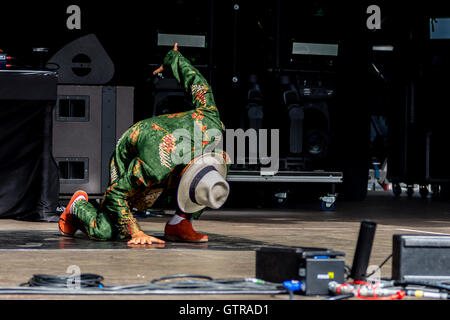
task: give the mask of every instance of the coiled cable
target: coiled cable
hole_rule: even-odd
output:
[[[77,276],[71,275],[57,275],[35,274],[29,281],[25,283],[21,284],[21,286],[37,287],[41,287],[64,288],[71,287],[70,284],[78,286],[81,288],[96,287],[103,287],[101,282],[105,279],[101,276],[96,274],[81,274]]]

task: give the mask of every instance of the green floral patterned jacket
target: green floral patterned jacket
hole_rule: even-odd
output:
[[[187,92],[191,93],[194,110],[173,114],[167,114],[143,120],[135,124],[124,133],[118,142],[110,164],[110,182],[105,193],[101,206],[119,230],[120,238],[124,238],[132,235],[140,230],[138,223],[131,213],[130,208],[136,208],[143,209],[151,207],[163,190],[169,186],[177,183],[177,179],[174,173],[177,168],[183,167],[200,152],[215,145],[225,129],[220,119],[211,88],[199,71],[179,52],[171,50],[164,59],[164,69],[170,68],[178,82],[182,84]]]

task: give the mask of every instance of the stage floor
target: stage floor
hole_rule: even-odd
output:
[[[137,245],[127,245],[127,240],[105,241],[92,241],[85,235],[79,231],[72,237],[62,236],[58,231],[52,230],[16,230],[12,235],[10,230],[4,231],[0,231],[0,251],[7,250],[27,249],[46,250],[55,250],[59,249],[80,251],[81,250],[95,250],[99,251],[112,250],[129,250],[133,249],[150,250],[158,249],[179,250],[217,250],[246,251],[254,251],[262,247],[272,247],[289,248],[289,246],[277,245],[261,241],[252,240],[244,238],[208,233],[209,241],[204,243],[173,242],[167,241],[164,237],[164,233],[160,231],[145,229],[146,233],[156,237],[160,239],[165,240],[165,244]]]
[[[448,201],[435,201],[418,197],[394,199],[390,192],[371,192],[364,202],[347,202],[337,201],[335,212],[321,212],[318,202],[307,202],[299,205],[295,208],[271,210],[258,209],[206,211],[194,224],[196,230],[207,233],[211,241],[201,244],[177,243],[168,242],[164,245],[127,246],[126,241],[102,242],[88,240],[82,233],[73,238],[59,236],[56,223],[26,222],[11,220],[0,220],[0,286],[17,286],[27,281],[35,274],[67,275],[67,268],[72,265],[78,266],[81,272],[98,274],[104,277],[103,285],[124,285],[145,283],[157,278],[181,273],[203,275],[215,278],[246,278],[255,276],[255,251],[262,246],[299,247],[310,247],[327,248],[344,252],[346,264],[351,267],[361,221],[366,219],[378,223],[370,261],[370,265],[379,265],[392,251],[392,235],[397,234],[425,234],[450,235],[450,207]],[[69,296],[53,295],[0,295],[0,299],[173,299],[181,300],[274,299],[288,300],[290,295],[219,295],[113,295],[99,296],[73,295]],[[150,217],[139,220],[142,228],[153,236],[162,237],[165,223],[173,212],[168,211],[166,217]],[[391,277],[391,260],[381,270],[381,277]],[[294,299],[323,299],[326,297],[310,297],[296,295]]]

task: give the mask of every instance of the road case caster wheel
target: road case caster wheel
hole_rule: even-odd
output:
[[[335,209],[335,203],[337,195],[335,194],[329,194],[326,196],[320,197],[321,203],[321,210],[327,212],[336,210]]]
[[[427,187],[428,186],[420,186],[419,191],[420,194],[423,199],[424,197],[424,199],[428,197],[429,193],[429,191]]]
[[[400,184],[396,183],[394,183],[392,188],[394,196],[397,197],[399,197],[401,195],[402,191]]]

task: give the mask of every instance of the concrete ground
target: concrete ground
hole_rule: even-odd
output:
[[[370,261],[370,265],[379,265],[392,251],[392,235],[397,234],[441,234],[450,235],[450,207],[448,201],[423,199],[417,196],[410,198],[405,196],[395,199],[390,192],[371,192],[364,202],[347,202],[337,201],[335,212],[321,212],[317,202],[305,203],[294,209],[265,210],[261,209],[245,210],[230,209],[205,212],[200,220],[193,222],[196,230],[207,233],[217,234],[274,244],[292,246],[328,248],[344,252],[347,265],[351,266],[361,221],[367,219],[378,223]],[[136,247],[117,250],[73,249],[37,249],[32,246],[0,250],[0,286],[17,286],[27,281],[35,274],[45,274],[64,275],[69,265],[77,265],[83,273],[91,273],[103,275],[103,285],[122,285],[148,282],[156,278],[180,273],[199,274],[217,278],[243,278],[255,276],[255,251],[237,250],[189,249],[165,249]],[[144,295],[89,296],[31,295],[0,295],[0,299],[147,299],[215,300],[240,299],[289,300],[289,295]],[[57,230],[57,223],[33,222],[26,222],[11,220],[0,220],[0,232],[11,231],[11,238],[17,230]],[[161,234],[168,217],[151,217],[140,220],[141,227],[151,234]],[[381,268],[381,277],[391,277],[391,260]],[[308,297],[296,295],[294,299],[324,299],[324,297]],[[29,239],[29,243],[33,243],[33,239]]]

